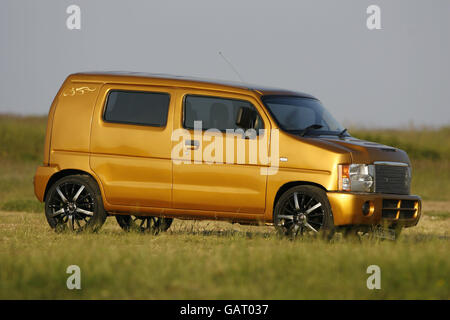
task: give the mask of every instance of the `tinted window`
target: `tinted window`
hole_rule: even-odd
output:
[[[184,127],[190,129],[194,129],[194,121],[202,121],[202,129],[206,130],[212,128],[213,128],[223,131],[227,129],[245,129],[243,130],[252,129],[260,130],[264,128],[262,120],[255,108],[249,101],[201,96],[186,96],[184,107]],[[239,121],[243,116],[244,113],[247,121]]]
[[[296,132],[303,130],[309,126],[316,124],[323,126],[319,129],[310,131],[309,134],[338,134],[344,129],[322,105],[319,100],[309,98],[290,96],[266,96],[261,98],[269,110],[276,119],[283,130]]]
[[[111,91],[108,97],[106,109],[104,116],[105,121],[121,123],[155,126],[166,126],[168,111],[170,97],[169,94],[163,93],[158,93],[131,91]]]

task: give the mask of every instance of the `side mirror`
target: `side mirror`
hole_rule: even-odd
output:
[[[236,124],[239,127],[245,130],[249,129],[253,129],[257,118],[257,113],[254,109],[246,107],[240,107],[240,108],[237,115]]]

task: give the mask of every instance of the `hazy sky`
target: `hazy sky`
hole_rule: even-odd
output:
[[[247,82],[307,92],[319,97],[337,119],[348,125],[382,126],[431,125],[450,124],[450,1],[374,0],[312,0],[304,1],[222,0],[108,1],[104,0],[88,1],[43,0],[38,1],[2,0],[0,6],[0,113],[46,114],[53,98],[65,77],[70,73],[91,70],[123,70],[178,74],[230,80],[240,80],[218,54],[221,50]],[[69,30],[66,26],[66,9],[71,3],[81,7],[81,30]],[[381,30],[369,30],[366,26],[367,6],[375,4],[381,7]]]

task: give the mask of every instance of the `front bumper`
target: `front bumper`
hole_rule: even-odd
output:
[[[329,192],[327,194],[333,213],[335,226],[354,225],[393,225],[405,227],[415,226],[419,221],[421,214],[421,197],[414,195],[400,195],[390,194],[368,193]],[[369,201],[370,209],[367,214],[363,214],[363,204]]]

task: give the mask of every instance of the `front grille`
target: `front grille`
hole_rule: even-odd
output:
[[[389,219],[410,219],[414,218],[417,211],[418,206],[418,202],[414,200],[403,200],[387,199],[383,199],[382,206],[382,218]]]
[[[409,194],[410,190],[408,172],[408,167],[404,166],[384,165],[378,165],[378,163],[375,167],[375,191],[379,193],[394,194]]]

